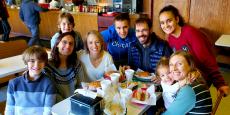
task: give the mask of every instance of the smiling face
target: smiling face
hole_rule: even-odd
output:
[[[124,39],[125,39],[128,34],[129,24],[130,23],[126,20],[116,20],[114,23],[116,31],[121,38]]]
[[[29,71],[29,75],[32,79],[33,78],[37,76],[41,74],[40,73],[42,72],[42,70],[45,66],[45,62],[41,60],[39,60],[36,58],[34,57],[36,56],[33,56],[28,60],[27,65]]]
[[[166,12],[162,12],[159,17],[160,25],[162,30],[167,34],[175,34],[175,33],[177,30],[179,26],[178,24],[179,20],[179,18],[174,16],[172,12],[168,11],[164,11]]]
[[[189,64],[188,63],[188,62],[183,56],[179,55],[174,55],[174,56],[170,58],[169,63],[169,65],[171,76],[174,80],[179,81],[185,79],[185,76],[186,78],[188,73],[191,69],[191,68]]]
[[[97,36],[93,34],[89,34],[87,38],[87,46],[89,50],[89,53],[92,54],[99,54],[101,52],[102,48],[102,44],[100,40]]]
[[[147,23],[138,23],[135,25],[136,31],[136,36],[141,44],[144,45],[148,44],[150,41],[149,39],[151,38],[149,38],[150,34],[150,28],[149,28]]]
[[[71,35],[67,35],[65,36],[64,36],[57,46],[58,48],[58,50],[61,55],[68,56],[73,52],[74,46],[74,39]]]
[[[73,29],[74,25],[72,23],[71,24],[67,18],[62,18],[60,24],[59,23],[59,28],[60,28],[62,33],[69,32],[71,32]]]
[[[162,82],[167,83],[172,83],[173,81],[170,75],[170,72],[168,67],[164,66],[163,66],[157,69],[158,76],[162,79],[161,80]]]

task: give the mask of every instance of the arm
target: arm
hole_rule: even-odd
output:
[[[206,39],[207,39],[202,33],[195,29],[191,28],[188,32],[191,32],[187,34],[190,35],[186,38],[192,38],[187,40],[191,48],[194,55],[193,55],[196,60],[200,64],[201,64],[200,68],[201,68],[203,73],[207,74],[207,77],[209,77],[209,80],[213,83],[216,88],[220,88],[222,86],[227,86],[226,82],[225,82],[223,77],[220,72],[214,54],[212,53],[210,45],[207,44],[205,40]]]
[[[22,9],[20,9],[19,14],[20,19],[24,22],[24,17]]]
[[[173,52],[168,43],[166,41],[165,43],[164,52],[164,56],[169,57],[170,57]]]
[[[14,114],[15,110],[15,102],[14,91],[13,87],[12,80],[10,80],[8,85],[7,94],[6,104],[5,111],[5,115],[14,115],[15,113]]]
[[[59,32],[55,33],[52,37],[50,41],[51,49],[53,48],[56,42],[58,37],[59,37],[60,34],[58,33]]]
[[[116,33],[115,26],[113,25],[111,26],[106,30],[102,31],[101,34],[102,35],[105,42],[108,43],[110,40],[110,38],[111,40],[115,31]]]
[[[75,89],[82,87],[81,86],[81,82],[87,82],[88,81],[87,78],[87,74],[86,76],[85,71],[81,63],[80,62],[79,60],[77,67],[74,68],[78,70],[77,71],[76,76],[77,74],[76,79],[77,81],[75,85]]]
[[[55,84],[49,83],[48,87],[46,91],[45,102],[44,109],[44,113],[42,114],[46,115],[50,115],[51,113],[51,109],[54,104],[55,104],[56,98],[56,91],[54,85]]]
[[[45,8],[40,7],[37,3],[33,3],[34,7],[35,10],[39,12],[45,12],[50,10]]]
[[[194,91],[190,86],[186,85],[187,86],[182,87],[179,91],[174,101],[163,114],[164,115],[185,115],[187,113],[195,106],[196,100],[195,92]]]
[[[76,35],[75,33],[75,37],[78,43],[78,48],[83,49],[84,49],[84,45],[81,34],[79,32],[75,31]]]

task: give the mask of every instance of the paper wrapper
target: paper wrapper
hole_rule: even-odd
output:
[[[146,101],[141,101],[134,98],[133,97],[131,101],[135,103],[143,104],[150,105],[156,105],[156,100],[155,87],[156,86],[152,85],[147,89],[147,91],[150,95],[149,99],[144,100]]]

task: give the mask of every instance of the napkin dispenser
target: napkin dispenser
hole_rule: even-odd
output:
[[[81,115],[100,115],[101,113],[101,106],[102,98],[100,97],[96,97],[95,99],[88,97],[82,95],[77,93],[78,94],[76,94],[70,98],[71,102],[71,112],[72,114]]]

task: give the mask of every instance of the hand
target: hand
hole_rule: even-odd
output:
[[[159,77],[153,77],[151,80],[153,83],[160,84],[161,80]]]
[[[197,70],[193,71],[192,70],[189,74],[188,72],[188,79],[189,83],[191,83],[199,77],[201,77],[201,73]]]
[[[224,97],[228,96],[229,92],[229,86],[222,86],[217,90],[221,91],[219,92],[224,94]]]

